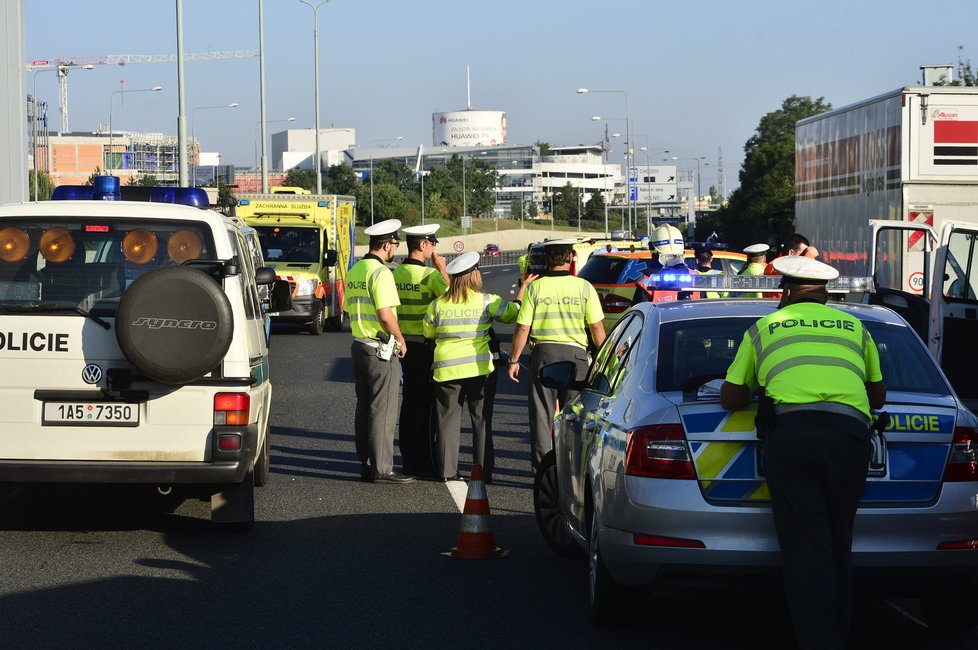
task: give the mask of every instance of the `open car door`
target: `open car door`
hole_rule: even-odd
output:
[[[978,409],[978,383],[974,379],[975,370],[978,366],[978,348],[975,344],[978,336],[978,225],[973,223],[945,222],[940,235],[940,244],[936,252],[933,278],[931,286],[930,322],[929,326],[931,334],[928,346],[958,395],[972,411]]]

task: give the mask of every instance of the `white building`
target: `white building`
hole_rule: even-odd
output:
[[[315,137],[315,129],[288,129],[271,135],[271,154],[270,167],[274,169],[288,170],[294,167],[306,169],[314,169],[313,160],[316,148]],[[356,146],[356,134],[354,128],[321,128],[319,146],[323,170],[345,161],[341,152]]]

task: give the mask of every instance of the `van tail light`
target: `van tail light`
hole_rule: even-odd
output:
[[[633,535],[633,540],[636,545],[681,548],[707,548],[701,540],[641,534],[637,533]]]
[[[628,434],[625,475],[670,479],[696,479],[696,475],[683,428],[681,424],[665,424],[634,428]]]
[[[246,393],[217,393],[214,398],[214,425],[248,425],[250,418],[250,396]]]
[[[576,252],[571,255],[572,256],[570,264],[570,274],[576,276],[578,268],[578,258]]]
[[[937,547],[937,550],[978,550],[978,539],[972,539],[968,540],[961,540],[945,542],[941,542]]]
[[[978,481],[978,431],[973,427],[960,427],[955,427],[950,454],[943,478],[944,482]]]
[[[613,294],[607,294],[604,299],[604,313],[621,313],[627,310],[631,305],[631,301],[625,297]]]

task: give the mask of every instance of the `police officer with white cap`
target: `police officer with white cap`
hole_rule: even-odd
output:
[[[529,404],[531,448],[531,464],[535,471],[543,456],[552,448],[551,428],[557,402],[562,406],[577,395],[577,391],[549,389],[539,382],[539,369],[545,365],[559,361],[572,361],[577,365],[577,379],[582,379],[587,372],[589,347],[599,348],[606,338],[603,323],[603,309],[596,291],[591,283],[570,273],[575,239],[557,239],[544,242],[546,261],[549,272],[528,286],[514,332],[508,374],[511,380],[518,382],[520,357],[528,340],[532,342],[529,379]]]
[[[755,276],[764,275],[766,264],[766,255],[770,248],[768,244],[758,243],[744,248],[743,251],[747,257],[747,262],[741,269],[738,275],[747,276]],[[761,298],[766,296],[759,292],[747,292],[738,294],[744,298]]]
[[[490,348],[490,329],[493,320],[510,324],[516,319],[526,286],[537,277],[531,274],[523,282],[513,302],[506,302],[500,296],[484,292],[478,264],[480,257],[477,252],[467,252],[453,259],[446,267],[451,279],[447,292],[429,305],[424,320],[424,336],[435,341],[433,376],[435,387],[435,414],[437,425],[436,463],[439,477],[444,481],[459,479],[458,464],[460,441],[460,422],[462,405],[467,401],[473,429],[473,463],[482,465],[486,482],[491,482],[494,460],[491,432],[487,427],[486,413],[491,411],[494,392],[489,390],[488,380],[495,381],[493,353]]]
[[[392,272],[400,303],[397,316],[399,325],[406,341],[412,344],[412,351],[401,363],[403,375],[398,435],[404,474],[418,477],[435,478],[435,468],[433,454],[434,435],[433,420],[433,387],[432,375],[433,347],[426,342],[423,331],[423,320],[429,304],[447,290],[448,284],[445,259],[436,252],[438,223],[404,228],[409,256]],[[426,265],[430,259],[433,266]]]
[[[685,243],[681,232],[674,226],[667,224],[656,227],[650,236],[648,245],[653,254],[652,265],[652,274],[666,272],[678,275],[691,274],[690,270],[685,263]],[[635,282],[636,288],[632,303],[648,302],[652,300],[656,288],[649,286],[649,276],[645,276]],[[685,299],[691,296],[690,292],[678,292],[677,299]]]
[[[370,238],[368,253],[350,269],[347,278],[345,302],[354,339],[351,351],[356,387],[355,435],[356,449],[361,465],[361,480],[377,483],[401,484],[414,482],[414,478],[395,473],[393,465],[394,456],[393,449],[398,410],[400,359],[407,354],[407,346],[398,324],[396,309],[400,303],[392,274],[385,264],[392,261],[399,244],[397,232],[401,225],[400,220],[385,220],[364,230]]]
[[[746,331],[721,390],[721,406],[735,411],[748,405],[755,388],[765,390],[758,412],[758,437],[764,436],[766,475],[783,563],[785,586],[798,641],[803,648],[844,648],[848,637],[851,606],[851,556],[852,528],[871,453],[870,409],[882,409],[886,397],[877,348],[869,333],[855,316],[827,306],[827,282],[839,276],[836,269],[808,257],[779,257],[774,263],[782,278],[783,296],[778,310],[760,319]]]

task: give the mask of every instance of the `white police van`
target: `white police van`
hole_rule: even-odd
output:
[[[175,506],[185,496],[210,497],[213,522],[247,528],[254,520],[253,488],[268,481],[271,389],[263,312],[257,285],[271,285],[269,310],[285,309],[290,304],[287,283],[277,283],[272,269],[255,269],[242,232],[230,219],[209,210],[202,190],[182,188],[138,188],[137,201],[123,199],[118,177],[99,177],[93,186],[59,186],[52,201],[0,206],[0,385],[0,481],[7,483],[83,483],[152,485]]]

